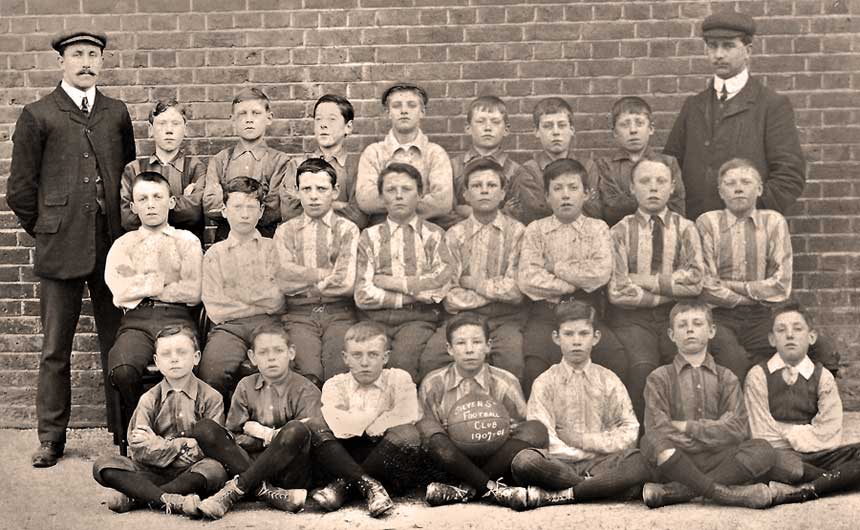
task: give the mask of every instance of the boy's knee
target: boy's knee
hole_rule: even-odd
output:
[[[271,446],[278,446],[282,448],[293,448],[302,447],[311,440],[311,432],[308,426],[303,422],[296,420],[292,420],[279,430],[277,434],[271,442]]]
[[[122,394],[126,394],[141,384],[142,377],[138,369],[130,365],[121,365],[112,369],[110,373],[110,380],[113,386]]]
[[[669,460],[675,453],[677,449],[671,448],[670,449],[666,449],[658,453],[656,460],[658,466],[663,464]]]
[[[777,461],[777,455],[776,451],[767,441],[760,439],[753,439],[745,442],[742,450],[738,453],[737,458],[755,477],[762,476],[775,466]]]
[[[544,448],[548,446],[549,440],[547,428],[541,422],[533,420],[529,420],[524,422],[511,434],[511,438],[516,439],[528,444],[530,447]]]
[[[421,443],[421,438],[420,434],[415,426],[411,424],[406,424],[389,428],[384,435],[384,440],[402,449],[416,449],[420,447]]]
[[[198,441],[198,443],[217,443],[219,439],[226,435],[226,429],[210,418],[203,418],[196,423],[192,428],[190,433],[191,437]]]
[[[511,470],[515,479],[519,482],[523,482],[520,479],[524,478],[529,475],[531,470],[540,465],[541,461],[545,459],[545,456],[535,449],[529,448],[520,451],[515,455],[511,463]]]

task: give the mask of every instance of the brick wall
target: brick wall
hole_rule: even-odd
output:
[[[310,148],[312,103],[325,92],[345,93],[356,107],[357,117],[350,147],[356,151],[386,131],[377,97],[390,81],[405,79],[422,83],[431,95],[424,130],[453,154],[466,148],[463,110],[473,96],[489,93],[504,96],[512,116],[512,132],[507,145],[521,160],[538,145],[532,133],[530,111],[537,100],[546,95],[565,95],[575,108],[576,154],[584,158],[611,148],[607,111],[618,95],[644,95],[656,111],[656,145],[661,146],[684,97],[702,89],[709,70],[698,33],[699,21],[712,11],[739,8],[757,17],[760,36],[754,42],[753,72],[764,77],[768,85],[792,97],[810,170],[806,191],[790,219],[796,255],[794,284],[801,301],[814,307],[821,326],[836,337],[843,351],[842,390],[849,408],[860,406],[860,194],[857,170],[860,157],[860,0],[775,0],[751,2],[606,1],[600,2],[527,2],[492,0],[4,0],[0,4],[0,426],[32,426],[35,420],[34,393],[41,339],[35,278],[32,273],[32,240],[19,229],[4,200],[12,147],[10,136],[21,107],[49,93],[60,78],[55,52],[49,51],[50,37],[60,29],[83,23],[99,24],[111,37],[101,84],[107,94],[126,100],[135,121],[139,152],[151,151],[145,120],[151,99],[172,94],[190,105],[189,149],[204,159],[230,143],[229,100],[245,83],[261,86],[274,101],[270,144],[294,154]],[[83,316],[79,326],[73,362],[73,425],[102,424],[103,402],[92,317]]]

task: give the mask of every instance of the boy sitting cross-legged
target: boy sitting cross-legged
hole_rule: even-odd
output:
[[[200,501],[198,494],[217,491],[227,479],[223,466],[211,457],[207,459],[192,436],[194,424],[205,419],[217,425],[224,422],[224,409],[221,397],[216,391],[195,377],[191,369],[201,360],[196,336],[190,328],[183,326],[169,326],[157,332],[154,361],[165,379],[142,396],[129,424],[128,433],[130,457],[114,456],[98,458],[93,467],[93,476],[100,485],[118,490],[119,494],[108,501],[108,508],[119,513],[146,506],[163,508],[167,511],[195,515]]]
[[[224,186],[224,205],[222,215],[228,222],[230,231],[226,239],[215,244],[204,254],[203,267],[202,298],[208,317],[215,324],[207,339],[198,373],[200,377],[223,395],[225,403],[229,403],[229,396],[239,379],[240,370],[251,342],[251,334],[258,326],[274,320],[284,307],[284,297],[275,280],[277,256],[274,242],[260,234],[256,227],[263,212],[263,189],[260,183],[248,177],[236,177]]]
[[[423,418],[418,424],[424,443],[436,465],[460,484],[456,486],[438,482],[428,484],[425,501],[432,506],[462,502],[486,496],[491,497],[500,504],[518,509],[526,508],[526,488],[504,486],[497,478],[511,476],[511,462],[516,454],[529,447],[547,447],[547,430],[540,422],[525,420],[526,406],[518,380],[510,373],[487,364],[489,330],[486,320],[477,315],[467,313],[453,317],[446,325],[448,352],[454,360],[448,366],[433,371],[424,378],[419,388],[419,401],[423,408]],[[510,437],[497,450],[486,456],[471,458],[455,445],[448,433],[448,417],[454,405],[463,398],[473,394],[490,398],[505,408],[511,420]]]
[[[296,355],[286,330],[278,323],[267,323],[255,329],[251,336],[252,348],[248,350],[248,357],[260,372],[243,378],[234,392],[225,428],[212,421],[199,422],[193,435],[206,454],[222,463],[229,474],[234,476],[220,491],[200,504],[200,512],[208,518],[221,518],[248,492],[279,510],[295,512],[303,508],[312,475],[311,452],[319,451],[318,461],[338,472],[344,451],[320,418],[320,391],[310,381],[290,370],[290,363]],[[381,485],[359,471],[360,486],[371,506],[384,505],[390,508],[391,502]],[[346,465],[358,466],[346,455]],[[332,443],[335,447],[325,448]]]
[[[665,484],[647,483],[643,489],[643,498],[649,509],[688,501],[699,495],[720,504],[764,509],[771,504],[771,493],[766,485],[733,486],[756,481],[766,476],[774,465],[776,457],[774,449],[763,439],[750,439],[748,418],[738,378],[728,369],[716,364],[708,351],[708,342],[716,333],[709,307],[698,301],[680,301],[670,311],[670,337],[676,345],[678,353],[671,364],[660,366],[648,376],[645,391],[645,433],[639,446]]]
[[[389,356],[389,342],[383,325],[367,321],[354,324],[345,334],[343,355],[345,364],[349,367],[349,373],[334,376],[322,386],[322,414],[326,423],[345,448],[367,474],[383,482],[387,488],[401,491],[418,481],[416,464],[421,443],[420,436],[414,424],[421,416],[415,385],[407,372],[396,368],[384,368]],[[351,483],[340,477],[325,488],[315,491],[312,496],[324,508],[329,511],[337,509],[348,499]]]
[[[818,338],[811,315],[796,304],[787,304],[774,310],[772,330],[768,338],[778,351],[770,359],[751,368],[745,382],[745,396],[752,434],[769,442],[777,451],[777,465],[770,477],[784,482],[803,483],[796,487],[778,482],[770,482],[774,505],[811,500],[827,494],[860,486],[860,444],[841,445],[843,422],[842,404],[836,382],[832,374],[819,363],[813,362],[808,355],[809,346]],[[782,472],[781,476],[776,475],[777,468]]]
[[[584,302],[574,302],[557,307],[557,330],[553,332],[553,340],[560,346],[563,358],[536,379],[528,403],[528,419],[543,422],[549,433],[549,449],[523,449],[512,461],[513,475],[519,484],[531,486],[527,488],[527,507],[532,508],[549,505],[618,497],[652,479],[652,469],[636,447],[639,426],[624,384],[613,372],[590,361],[591,348],[600,340],[600,332],[594,328],[595,310]]]
[[[633,167],[630,189],[638,205],[635,213],[626,216],[611,229],[614,259],[614,271],[608,287],[610,324],[618,339],[624,346],[628,356],[627,382],[637,419],[643,420],[644,408],[643,393],[647,376],[657,366],[671,362],[677,350],[667,334],[670,309],[676,300],[698,296],[702,289],[703,266],[700,238],[694,223],[669,209],[667,205],[673,189],[673,173],[664,158],[647,156],[639,159]]]
[[[494,366],[504,369],[521,379],[523,372],[523,328],[528,315],[528,308],[516,283],[521,240],[525,229],[521,223],[499,210],[505,195],[505,180],[502,166],[490,159],[476,159],[465,168],[465,198],[471,207],[470,216],[447,231],[445,238],[455,264],[455,283],[445,296],[443,304],[448,314],[472,312],[482,315],[487,319],[490,330],[491,350],[489,362]],[[420,372],[422,376],[451,362],[446,349],[445,327],[440,325],[428,343],[421,361]]]

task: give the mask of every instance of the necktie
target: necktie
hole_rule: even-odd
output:
[[[723,103],[727,100],[728,96],[727,88],[725,82],[722,87],[722,89],[720,93],[719,100],[722,104]]]
[[[798,372],[796,368],[791,366],[786,366],[783,371],[782,376],[784,380],[789,386],[793,385],[796,381],[798,376]]]
[[[83,113],[88,114],[89,112],[88,99],[85,95],[82,99],[81,105],[81,109]]]
[[[651,274],[658,274],[662,271],[663,251],[663,226],[662,221],[658,215],[651,215],[652,233],[652,241]]]

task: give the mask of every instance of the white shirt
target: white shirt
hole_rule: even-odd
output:
[[[740,73],[728,79],[723,79],[715,75],[714,78],[713,86],[718,98],[719,98],[723,89],[723,85],[725,85],[727,92],[727,100],[732,99],[746,84],[749,79],[749,74],[748,69],[744,68]]]
[[[81,109],[83,97],[87,96],[88,109],[92,110],[94,105],[96,94],[96,90],[95,85],[84,91],[74,87],[64,80],[61,83],[61,87],[69,96],[77,106],[77,107]]]

